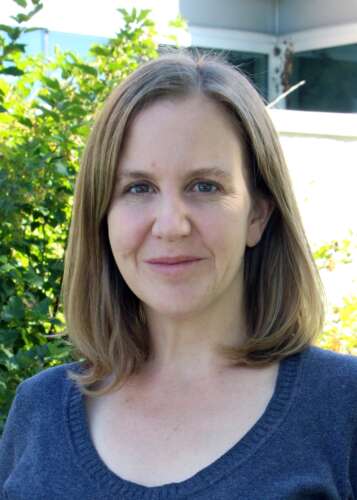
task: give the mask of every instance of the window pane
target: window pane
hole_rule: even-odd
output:
[[[349,45],[296,53],[293,57],[293,68],[289,80],[290,86],[302,80],[307,82],[287,97],[287,108],[314,111],[337,112],[357,112],[357,44]]]

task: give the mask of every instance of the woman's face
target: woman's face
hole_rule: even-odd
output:
[[[109,241],[118,269],[129,287],[145,306],[161,314],[176,317],[184,317],[204,310],[220,303],[224,307],[225,301],[239,300],[243,282],[243,259],[246,246],[253,246],[260,240],[268,215],[268,207],[264,201],[253,205],[244,175],[245,162],[243,148],[236,130],[221,105],[202,95],[173,100],[161,99],[138,113],[129,130],[118,168],[118,178],[108,214]],[[186,256],[198,259],[191,263],[171,265],[153,264],[148,260],[176,256]]]

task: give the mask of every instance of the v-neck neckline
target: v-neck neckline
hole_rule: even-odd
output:
[[[86,411],[84,396],[76,384],[71,380],[66,397],[66,407],[69,438],[73,449],[76,455],[76,461],[100,489],[105,497],[106,493],[118,498],[156,500],[192,497],[192,495],[212,485],[245,463],[270,437],[279,426],[290,406],[299,377],[299,368],[305,351],[287,357],[280,361],[274,392],[263,414],[244,436],[220,457],[186,480],[152,487],[144,486],[122,478],[109,469],[100,457],[92,441]]]

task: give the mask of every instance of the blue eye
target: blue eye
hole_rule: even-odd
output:
[[[137,183],[129,186],[124,190],[124,194],[125,193],[137,195],[144,194],[150,194],[153,192],[148,190],[153,188],[147,183]],[[213,182],[203,181],[198,181],[193,184],[193,186],[203,186],[203,189],[199,189],[194,192],[213,194],[219,191],[219,185]],[[211,189],[214,188],[214,190]]]
[[[125,191],[125,193],[134,194],[145,194],[149,191],[141,191],[140,188],[144,187],[150,187],[149,185],[145,183],[140,183],[142,184],[134,184],[128,187]],[[139,187],[139,191],[132,191],[132,189],[138,189]]]
[[[217,192],[218,188],[217,184],[210,182],[202,181],[200,181],[195,184],[196,185],[203,185],[205,189],[201,190],[199,188],[199,192],[204,193],[213,193]],[[215,191],[209,190],[210,187],[214,187],[216,189],[214,190]],[[208,186],[208,189],[207,188]]]

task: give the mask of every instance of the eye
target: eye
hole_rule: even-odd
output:
[[[147,188],[150,188],[149,184],[145,183],[136,183],[138,184],[133,184],[127,187],[124,191],[124,193],[135,194],[145,194],[149,192],[145,189]]]
[[[195,186],[199,186],[199,185],[203,186],[203,189],[199,189],[198,192],[203,193],[214,193],[218,191],[219,190],[219,186],[215,183],[213,182],[203,181],[199,181],[195,183]],[[213,188],[214,188],[214,190],[210,189]]]
[[[138,183],[129,185],[128,187],[124,189],[124,194],[132,194],[137,195],[146,194],[150,194],[154,191],[148,191],[153,188],[150,184],[141,182],[143,183]],[[194,187],[199,186],[198,190],[195,190],[195,192],[212,194],[217,192],[220,190],[220,186],[217,183],[208,181],[198,181],[193,184]]]

